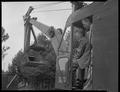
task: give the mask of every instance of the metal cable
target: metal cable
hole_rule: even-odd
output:
[[[68,8],[66,9],[62,9],[50,10],[46,10],[34,11],[33,13],[43,12],[47,12],[58,11],[71,10],[72,10],[72,8]]]
[[[55,5],[62,3],[64,2],[57,2],[55,3],[50,3],[38,5],[33,6],[34,8],[35,9],[47,7]],[[42,5],[42,6],[41,7],[41,5]]]

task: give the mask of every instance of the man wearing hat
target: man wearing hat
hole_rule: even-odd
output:
[[[90,54],[91,48],[92,48],[88,38],[86,36],[86,32],[84,28],[84,27],[79,28],[75,27],[74,26],[73,39],[73,64],[72,62],[73,68],[73,77],[72,75],[73,79],[73,88],[76,88],[83,89],[83,86],[86,80],[85,75],[85,68],[89,66],[90,62]]]

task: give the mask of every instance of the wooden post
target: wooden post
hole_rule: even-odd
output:
[[[24,27],[24,53],[26,50],[26,40],[27,28],[27,24],[25,22]]]
[[[33,7],[30,6],[26,14],[25,15],[24,17],[23,15],[24,23],[25,23],[24,26],[24,32],[25,30],[24,35],[24,53],[30,44],[30,32],[31,26],[30,28],[31,25],[28,20],[30,19],[30,16],[29,16],[32,11],[33,11]]]
[[[24,39],[24,50],[25,52],[30,45],[30,37],[31,29],[30,31],[31,26],[30,28],[31,24],[27,23],[24,25],[25,30]]]

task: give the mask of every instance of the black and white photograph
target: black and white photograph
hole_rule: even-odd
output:
[[[1,65],[2,69],[1,78],[1,86],[2,90],[55,90],[63,90],[86,91],[99,91],[114,92],[118,92],[118,0],[94,1],[87,1],[80,1],[10,1],[12,2],[5,1],[1,2],[2,13],[1,11],[2,25],[1,24],[2,31],[1,40],[2,46],[2,60]]]

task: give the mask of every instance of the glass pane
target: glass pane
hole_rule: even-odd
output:
[[[30,38],[30,47],[34,42],[34,38],[32,33],[31,31]]]
[[[71,41],[70,39],[72,38],[70,37],[71,27],[68,27],[66,30],[65,34],[64,34],[62,42],[60,47],[60,51],[69,52],[70,52],[70,51],[71,43],[70,45]]]
[[[65,66],[68,61],[68,58],[60,58],[59,61],[60,70],[64,72],[65,70]]]

